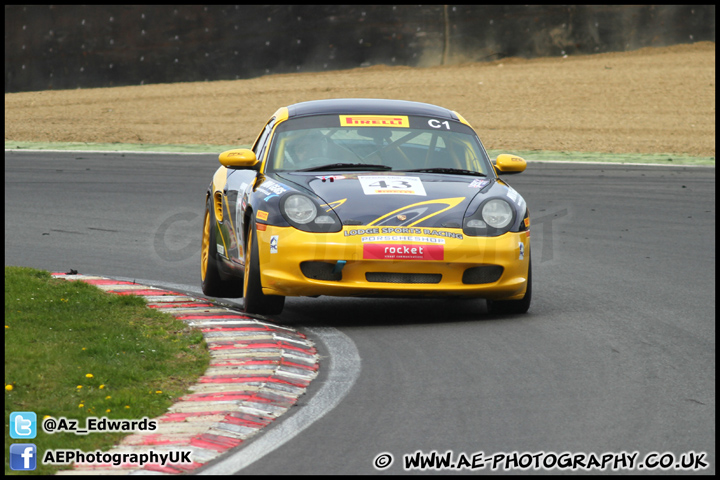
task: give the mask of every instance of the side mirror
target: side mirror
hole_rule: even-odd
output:
[[[504,174],[514,174],[522,172],[525,170],[527,165],[525,160],[521,157],[509,154],[502,154],[497,157],[495,167],[498,172]]]
[[[256,166],[258,162],[254,152],[249,149],[234,149],[223,152],[219,155],[219,162],[225,167],[237,169],[248,168],[252,168]]]

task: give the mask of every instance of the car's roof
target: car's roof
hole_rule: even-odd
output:
[[[354,98],[356,99],[333,99],[309,101],[287,106],[289,118],[304,116],[331,114],[354,114],[359,115],[364,114],[373,115],[414,115],[459,120],[457,115],[452,111],[448,109],[429,104],[400,100],[374,99]]]

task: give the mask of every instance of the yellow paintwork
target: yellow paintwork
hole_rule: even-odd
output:
[[[458,118],[461,123],[463,123],[471,128],[472,128],[471,124],[462,116],[457,112],[453,111],[453,112]]]
[[[516,173],[523,172],[526,168],[527,164],[525,160],[519,156],[508,154],[502,154],[497,157],[496,162],[496,168],[499,172],[506,173]]]
[[[276,141],[276,152],[284,152],[287,147],[287,143],[296,135],[291,135],[293,136]],[[281,154],[276,154],[275,167],[277,169],[282,169],[286,168],[285,163],[285,156]],[[266,156],[267,157],[269,156],[269,152]]]
[[[257,232],[263,292],[268,295],[301,296],[328,295],[333,296],[406,295],[441,296],[449,295],[472,296],[495,299],[520,299],[525,295],[529,261],[528,253],[520,260],[519,242],[523,242],[525,253],[530,251],[530,240],[526,232],[510,232],[497,237],[470,237],[463,234],[463,239],[445,238],[443,261],[420,260],[364,260],[361,235],[345,236],[344,232],[332,233],[307,233],[291,227],[280,227],[268,225],[265,230]],[[368,282],[365,278],[365,272],[438,273],[444,275],[440,284],[397,284]],[[347,262],[342,271],[342,281],[323,281],[305,277],[299,268],[302,261],[318,261],[335,262],[340,260]],[[480,265],[502,265],[505,272],[497,282],[477,285],[462,284],[462,276],[465,269]],[[426,246],[430,243],[381,241],[382,245],[389,244]],[[273,235],[278,235],[277,253],[270,253],[270,242]],[[456,229],[433,229],[437,231],[457,234],[462,232]]]
[[[373,226],[388,218],[393,216],[400,212],[420,206],[432,204],[442,204],[447,205],[447,207],[422,217],[407,225],[409,227],[413,227],[420,223],[425,221],[434,216],[456,207],[461,202],[467,198],[463,197],[457,197],[455,198],[435,199],[404,206],[388,213],[378,218],[367,224],[369,226]]]
[[[274,135],[277,128],[280,124],[289,118],[289,111],[287,107],[281,107],[275,112],[271,118],[275,118],[275,123],[269,136],[267,140],[269,146],[272,144]],[[264,158],[258,159],[261,164],[259,171],[264,172],[267,167],[267,163],[269,156],[269,147],[264,154]],[[262,131],[258,137],[259,140]]]
[[[231,232],[235,232],[236,231],[233,223],[232,216],[233,215],[228,215],[229,228]],[[233,242],[233,245],[229,245],[225,244],[226,240],[223,236],[223,244],[226,252],[233,248],[235,242]],[[227,196],[223,195],[223,196],[225,203],[225,208],[229,213],[230,211],[229,202],[228,204]],[[221,230],[223,229],[218,229]],[[222,236],[222,231],[221,234]],[[227,257],[227,252],[226,254]]]
[[[214,227],[210,223],[209,210],[206,209],[204,219],[202,239],[201,256],[201,280],[204,281],[207,273],[208,263],[209,261],[210,229]]]
[[[289,111],[287,107],[280,107],[273,115],[273,117],[275,117],[277,123],[287,120],[289,117]]]
[[[233,149],[222,152],[219,156],[219,161],[223,166],[233,168],[253,168],[258,162],[254,152],[249,149]]]
[[[224,188],[227,181],[227,168],[221,166],[215,173],[213,177],[212,184],[212,189],[213,193],[218,192],[222,192]]]
[[[227,167],[221,167],[214,173],[212,184],[212,203],[215,213],[216,220],[222,222],[223,218],[223,211],[221,201],[223,194],[223,190],[227,181]]]
[[[328,212],[339,207],[347,201],[347,197],[343,199],[339,200],[326,204],[320,205],[323,207],[330,207],[325,209],[325,211]]]

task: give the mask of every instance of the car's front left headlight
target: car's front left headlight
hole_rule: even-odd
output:
[[[470,236],[499,236],[509,231],[514,223],[516,215],[513,205],[501,198],[492,198],[482,203],[474,213],[464,218],[463,229],[464,233]]]
[[[511,223],[513,219],[513,209],[509,203],[500,199],[492,199],[484,204],[481,211],[483,220],[492,228],[503,229]]]
[[[326,212],[308,196],[296,193],[291,193],[280,200],[280,210],[285,219],[294,227],[300,230],[319,233],[330,232],[339,232],[342,228],[342,224],[332,210]]]

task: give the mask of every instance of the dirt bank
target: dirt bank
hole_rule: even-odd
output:
[[[562,58],[516,59],[427,68],[377,66],[346,71],[276,75],[246,80],[156,85],[95,89],[5,94],[5,139],[19,141],[156,143],[161,144],[250,144],[261,126],[278,107],[306,100],[343,97],[394,98],[431,103],[459,111],[477,130],[488,149],[574,151],[624,153],[668,153],[715,156],[715,43],[704,42],[695,44],[643,49],[637,51]]]

